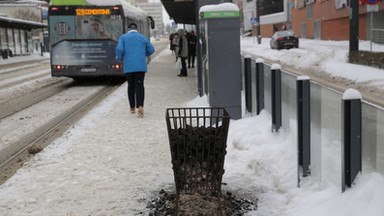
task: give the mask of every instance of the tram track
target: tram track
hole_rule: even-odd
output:
[[[18,77],[9,79],[8,78],[4,84],[1,80],[0,83],[0,89],[3,89],[11,87],[16,85],[21,84],[29,80],[40,79],[44,78],[45,77],[49,77],[50,70],[49,69],[45,69],[47,70],[40,71],[37,73],[32,74],[23,76],[24,77]],[[3,81],[4,79],[1,78],[1,75],[0,77]]]
[[[8,88],[11,86],[19,84],[29,80],[40,78],[45,76],[50,77],[50,74],[49,61],[44,60],[46,61],[26,63],[15,63],[8,65],[2,65],[0,72],[0,89]]]
[[[89,110],[115,90],[122,83],[111,80],[90,80],[83,82],[79,82],[69,78],[53,78],[50,76],[49,61],[33,61],[14,63],[6,65],[2,65],[0,72],[0,181],[0,185],[4,182],[18,170],[27,161],[35,154],[47,146],[55,139],[60,136]]]
[[[88,111],[101,101],[117,88],[120,86],[118,85],[108,85],[100,87],[97,91],[95,91],[85,97],[83,97],[64,111],[59,113],[42,124],[34,128],[17,139],[9,143],[0,150],[0,174],[1,172],[0,184],[13,175],[15,171],[19,168],[35,154],[47,146],[55,139],[60,136],[79,119]],[[0,119],[0,125],[3,120],[5,119]],[[12,116],[8,116],[5,118],[12,118]]]
[[[6,73],[18,71],[25,68],[29,68],[33,67],[37,65],[41,65],[45,63],[47,63],[48,66],[49,64],[49,59],[44,58],[42,59],[26,60],[21,63],[23,64],[20,64],[20,62],[7,63],[9,64],[2,65],[2,69],[0,73],[1,74],[6,74]]]
[[[70,79],[67,79],[60,82],[37,89],[27,94],[21,95],[18,97],[8,101],[6,103],[0,104],[1,108],[0,113],[0,120],[4,118],[29,107],[54,95],[59,93],[72,86],[76,83]]]

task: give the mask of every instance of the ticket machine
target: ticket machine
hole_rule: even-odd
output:
[[[200,8],[199,13],[199,44],[202,55],[202,85],[203,91],[208,97],[209,103],[211,107],[224,107],[228,112],[232,119],[241,119],[241,66],[240,43],[240,12],[238,6],[232,3],[223,3],[215,5],[207,5]]]

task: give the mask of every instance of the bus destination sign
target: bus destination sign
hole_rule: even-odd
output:
[[[110,9],[93,9],[81,8],[77,8],[76,11],[76,15],[79,16],[83,16],[100,15],[110,15],[111,13]]]

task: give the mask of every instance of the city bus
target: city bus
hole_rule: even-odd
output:
[[[51,76],[56,77],[69,77],[73,78],[100,77],[108,76],[113,77],[124,76],[122,68],[122,63],[117,61],[115,50],[119,37],[127,31],[127,27],[130,22],[135,22],[138,26],[138,31],[150,38],[150,29],[154,29],[154,21],[147,13],[127,0],[51,0],[48,12],[48,20],[50,47]]]

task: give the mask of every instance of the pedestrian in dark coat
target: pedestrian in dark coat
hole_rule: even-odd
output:
[[[169,37],[170,47],[170,49],[172,53],[173,55],[173,53],[175,49],[175,48],[172,42],[173,41],[174,33],[171,33]]]
[[[192,67],[193,68],[194,66],[196,54],[196,50],[197,38],[194,31],[190,31],[192,32],[188,34],[188,68]]]
[[[179,39],[179,45],[177,53],[178,56],[181,60],[182,66],[182,70],[181,68],[180,73],[181,74],[177,75],[183,77],[188,75],[187,73],[186,60],[188,56],[188,41],[186,37],[185,33],[183,29],[179,29],[178,31]]]
[[[179,35],[177,32],[173,34],[172,44],[175,54],[176,60],[176,62],[178,58],[179,44]]]

